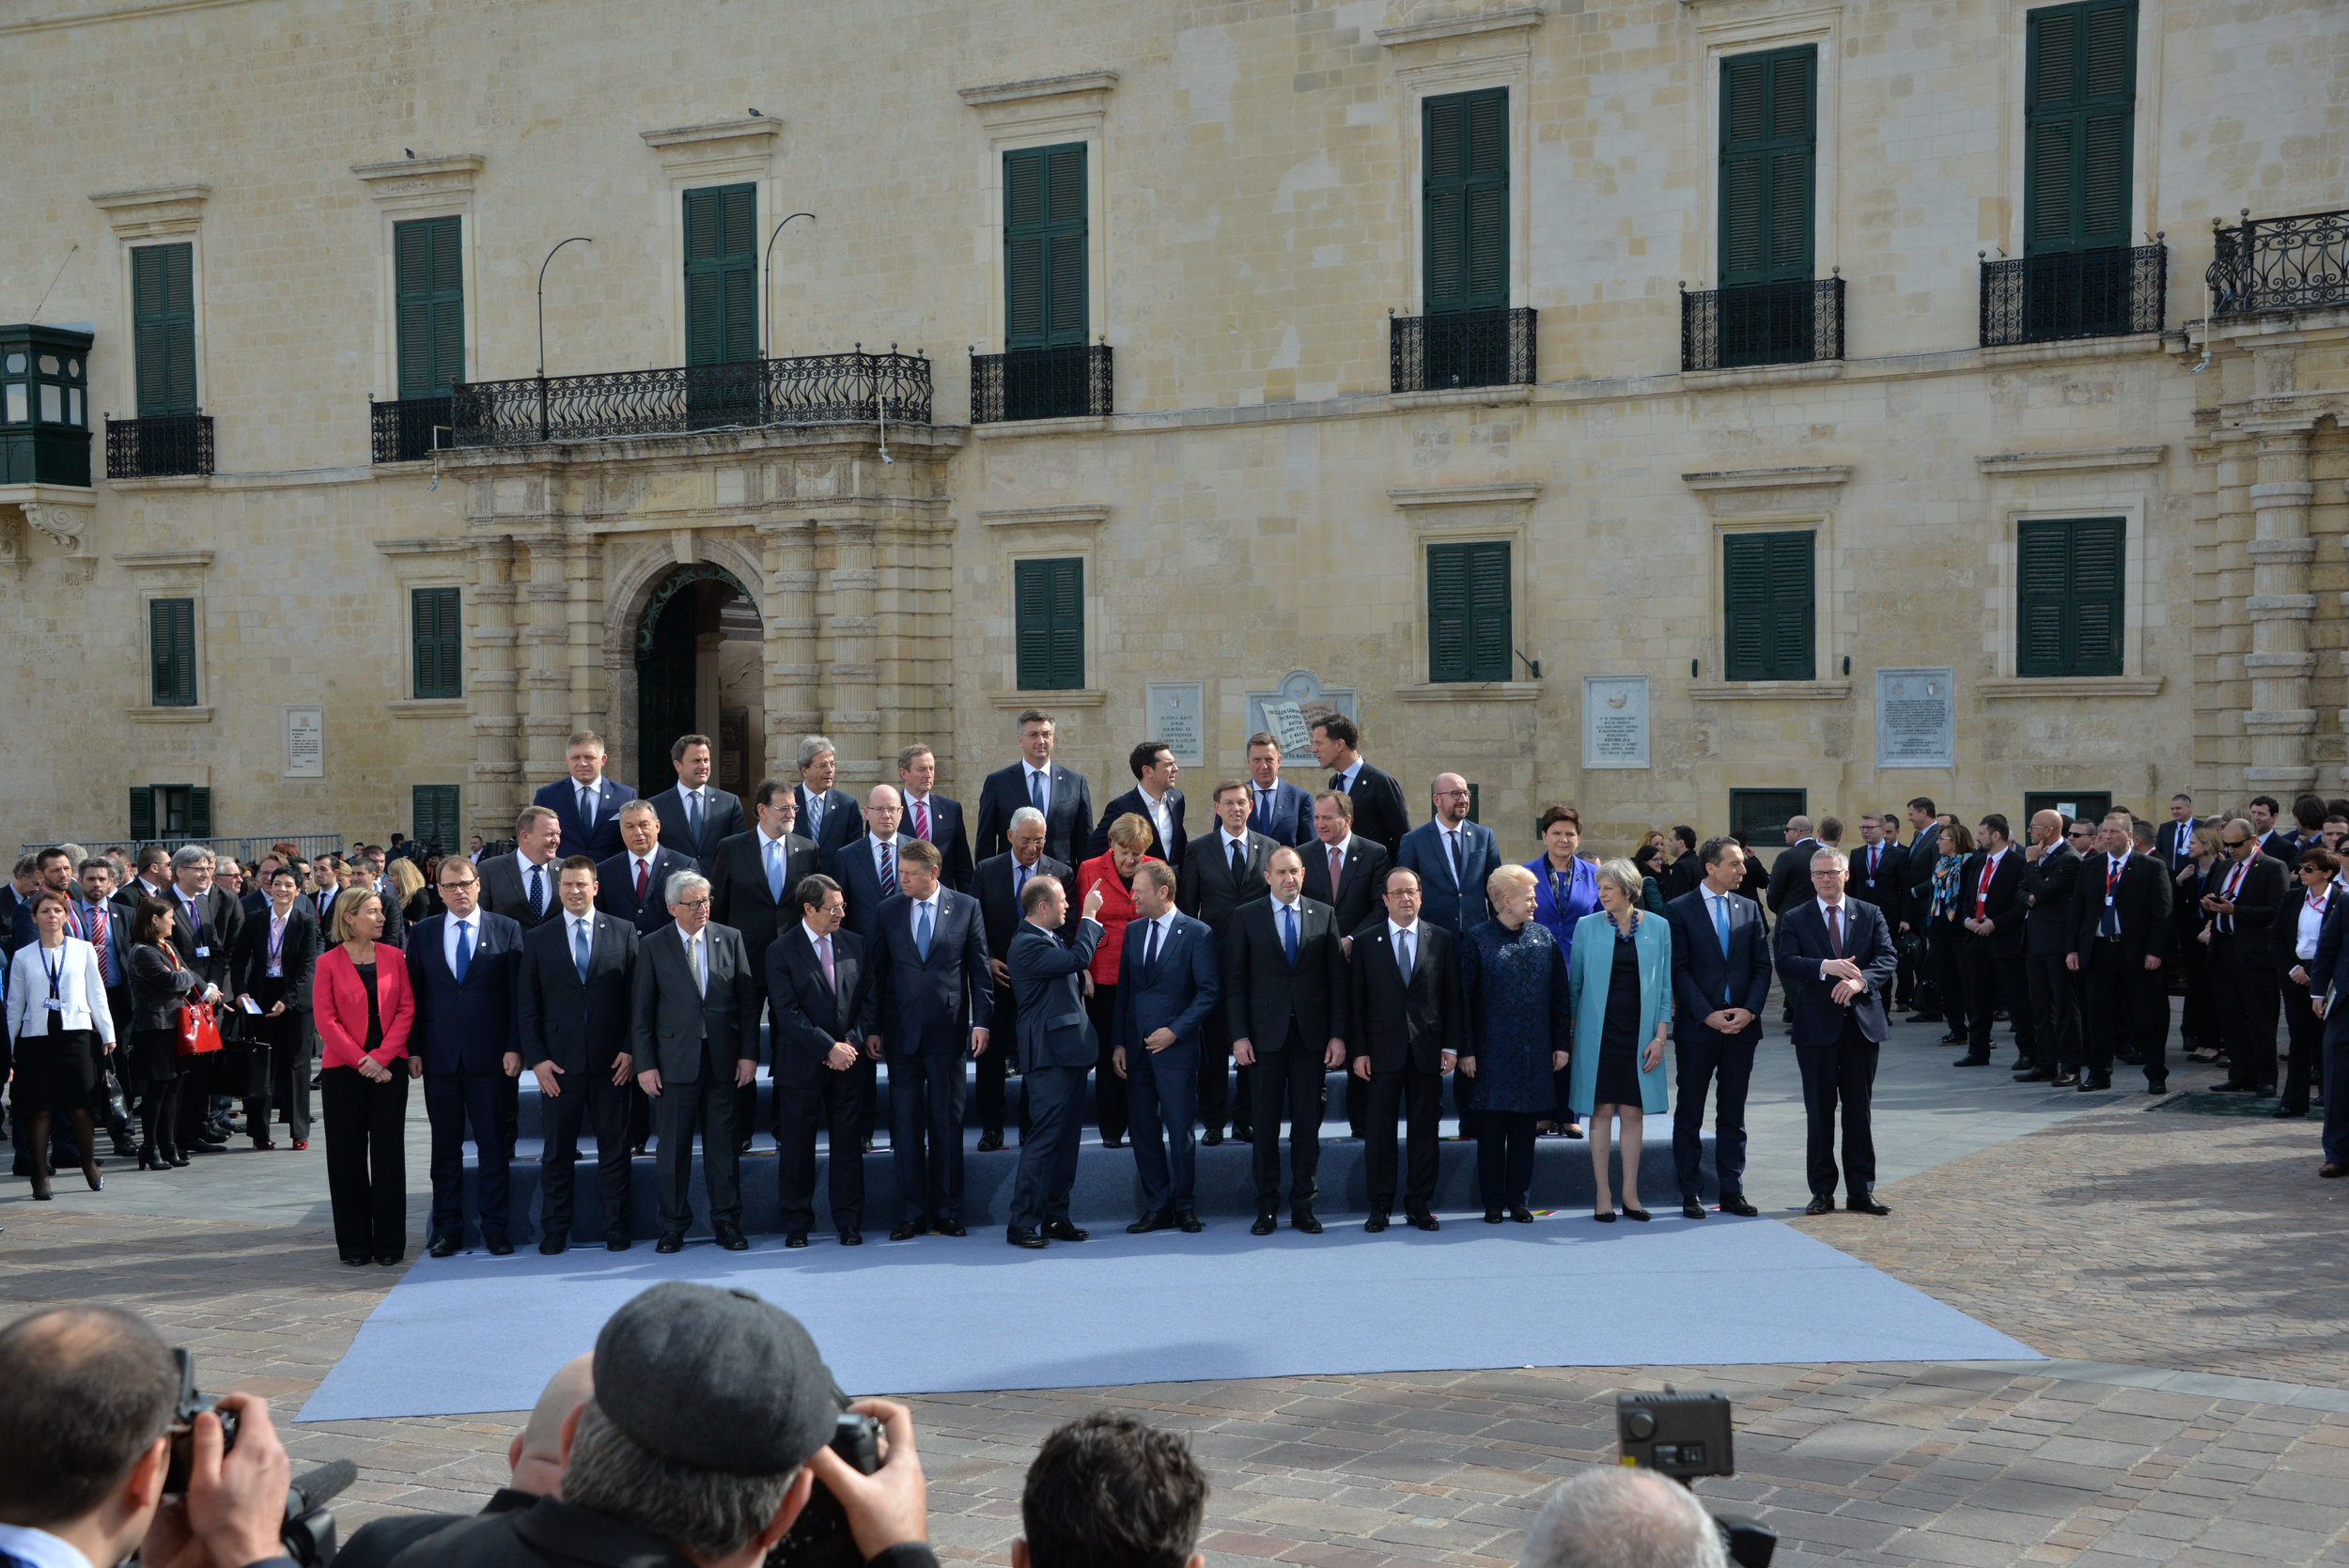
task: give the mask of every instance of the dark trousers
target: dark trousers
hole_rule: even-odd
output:
[[[860,1154],[874,1141],[874,1134],[878,1120],[878,1062],[866,1052],[860,1051],[858,1063],[849,1071],[855,1090],[858,1110],[856,1147]]]
[[[1928,939],[1928,959],[1947,1034],[1965,1037],[1968,1034],[1968,1016],[1973,1005],[1972,978],[1965,959],[1971,935],[1949,921],[1933,920]],[[1985,1027],[1989,1010],[1986,1001],[1982,1005]]]
[[[1196,1094],[1200,1123],[1207,1131],[1220,1134],[1228,1124],[1237,1128],[1246,1121],[1244,1110],[1235,1121],[1236,1102],[1232,1092],[1229,1029],[1220,1006],[1203,1027],[1198,1056]]]
[[[1397,1179],[1397,1124],[1399,1115],[1405,1129],[1404,1210],[1412,1215],[1430,1212],[1439,1173],[1442,1081],[1440,1071],[1421,1066],[1408,1058],[1401,1066],[1388,1071],[1374,1070],[1367,1082],[1349,1070],[1348,1087],[1361,1083],[1365,1091],[1364,1139],[1369,1207],[1372,1213],[1388,1214],[1393,1211]]]
[[[210,1120],[211,1096],[216,1072],[214,1063],[226,1051],[180,1058],[179,1094],[177,1104],[178,1132],[174,1146],[182,1149],[193,1146]]]
[[[1795,1045],[1807,1114],[1807,1170],[1809,1185],[1813,1196],[1832,1196],[1839,1175],[1835,1153],[1837,1117],[1840,1109],[1842,1123],[1843,1177],[1847,1197],[1871,1191],[1876,1175],[1871,1116],[1872,1087],[1878,1058],[1879,1045],[1865,1038],[1856,1019],[1846,1010],[1838,1037],[1828,1043]]]
[[[1280,1197],[1280,1143],[1283,1100],[1285,1094],[1290,1113],[1291,1209],[1309,1209],[1315,1199],[1326,1074],[1322,1050],[1306,1047],[1292,1022],[1284,1048],[1268,1054],[1259,1049],[1252,1088],[1252,1167],[1259,1214],[1277,1213]]]
[[[2325,1115],[2321,1144],[2326,1163],[2349,1167],[2349,1038],[2327,1040],[2324,1048],[2324,1083]]]
[[[1145,1214],[1166,1211],[1190,1212],[1195,1208],[1195,1145],[1193,1137],[1200,1048],[1196,1040],[1179,1040],[1157,1053],[1138,1046],[1128,1048],[1126,1087],[1137,1170],[1144,1190]]]
[[[431,1139],[430,1175],[433,1190],[429,1236],[463,1239],[462,1190],[463,1175],[462,1148],[469,1133],[475,1146],[479,1222],[484,1238],[505,1235],[507,1226],[508,1163],[500,1119],[505,1075],[459,1070],[454,1073],[426,1075],[422,1083]]]
[[[1075,1177],[1081,1133],[1081,1101],[1088,1067],[1030,1066],[1023,1073],[1023,1092],[1030,1119],[1028,1131],[1023,1134],[1008,1223],[1010,1228],[1034,1230],[1067,1219],[1069,1197]]]
[[[1097,1124],[1104,1145],[1124,1138],[1128,1130],[1129,1117],[1126,1080],[1117,1077],[1112,1061],[1115,1030],[1117,986],[1100,985],[1097,980],[1092,996],[1086,999],[1086,1009],[1100,1046],[1094,1072],[1094,1098]]]
[[[2080,975],[2086,1031],[2085,1068],[2090,1074],[2108,1077],[2117,1056],[2131,1048],[2139,1055],[2149,1085],[2166,1082],[2166,1047],[2169,1006],[2162,970],[2147,971],[2140,961],[2126,959],[2117,939],[2108,942],[2099,939],[2091,942]]]
[[[2082,1044],[2076,974],[2066,967],[2066,954],[2032,952],[2025,955],[2025,975],[2036,1045],[2033,1061],[2042,1067],[2076,1070],[2082,1063]]]
[[[1993,1007],[2003,1004],[2009,1012],[2020,1062],[2036,1062],[2036,1032],[2032,1022],[2024,951],[2020,943],[2008,943],[1999,936],[1968,935],[1969,959],[1974,980],[1973,1000],[1969,1011],[1968,1056],[1986,1060],[1992,1053],[1991,1034]]]
[[[595,1140],[600,1203],[605,1239],[625,1239],[630,1234],[631,1172],[627,1138],[633,1074],[626,1084],[614,1084],[609,1064],[558,1078],[559,1094],[540,1097],[545,1132],[541,1160],[541,1235],[569,1238],[573,1229],[575,1172],[582,1127],[591,1130]]]
[[[1896,972],[1893,1005],[1906,1011],[1916,1001],[1916,988],[1921,978],[1917,959],[1919,955],[1912,945],[1904,944],[1896,935],[1894,939],[1896,949]],[[1897,925],[1897,918],[1888,913],[1888,924]]]
[[[891,1137],[901,1221],[926,1219],[933,1224],[960,1223],[964,1184],[965,1056],[957,1053],[889,1054],[892,1091]]]
[[[276,1017],[258,1020],[250,1052],[244,1100],[247,1136],[259,1140],[269,1137],[272,1099],[285,1110],[289,1137],[296,1141],[307,1141],[311,1129],[308,1069],[309,1014],[289,1012]]]
[[[982,1132],[1001,1139],[1006,1125],[1008,1079],[1017,1063],[1017,1013],[1015,994],[1009,987],[1000,986],[995,989],[989,1048],[976,1059],[973,1094],[974,1105]],[[1023,1094],[1018,1124],[1022,1141],[1030,1132],[1030,1113]]]
[[[2311,1011],[2310,987],[2290,980],[2288,972],[2282,982],[2281,1007],[2288,1034],[2290,1053],[2279,1109],[2303,1114],[2309,1110],[2311,1083],[2322,1054],[2323,1021]]]
[[[2175,931],[2174,961],[2182,968],[2185,999],[2180,1033],[2196,1048],[2216,1051],[2222,1048],[2225,1036],[2217,1018],[2216,993],[2210,964],[2210,948],[2197,939],[2194,926]]]
[[[864,1191],[863,1159],[853,1068],[837,1070],[818,1065],[814,1081],[804,1086],[775,1085],[778,1188],[781,1222],[786,1234],[813,1229],[817,1134],[820,1126],[829,1138],[828,1197],[834,1230],[861,1230]]]
[[[2279,999],[2278,977],[2268,950],[2265,931],[2216,936],[2211,946],[2211,965],[2217,1014],[2230,1065],[2227,1083],[2236,1088],[2271,1089],[2276,1081],[2276,1034]]]
[[[691,1193],[694,1139],[700,1137],[705,1186],[713,1227],[739,1227],[741,1209],[734,1124],[733,1057],[711,1049],[705,1042],[700,1076],[694,1082],[678,1083],[663,1076],[661,1094],[652,1099],[653,1128],[658,1139],[656,1183],[661,1229],[664,1234],[683,1234],[693,1223]]]
[[[1478,1115],[1477,1149],[1480,1191],[1485,1206],[1488,1210],[1527,1206],[1536,1142],[1535,1113],[1479,1109]]]
[[[404,1254],[406,1195],[403,1127],[411,1085],[403,1063],[394,1062],[388,1081],[371,1084],[355,1067],[329,1067],[321,1074],[321,1104],[330,1199],[338,1254],[345,1258],[399,1257]]]
[[[1673,1116],[1673,1155],[1678,1184],[1684,1202],[1700,1199],[1702,1188],[1702,1134],[1708,1086],[1717,1081],[1715,1161],[1719,1191],[1724,1200],[1741,1196],[1747,1140],[1744,1114],[1758,1038],[1721,1034],[1700,1024],[1686,1028],[1677,1043],[1677,1092]]]

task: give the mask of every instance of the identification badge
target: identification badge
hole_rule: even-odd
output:
[[[2114,907],[2115,902],[2114,893],[2108,891],[2105,902],[2105,906],[2109,908]]]
[[[44,1005],[47,1011],[54,1013],[62,1013],[64,1009],[64,1004],[61,999],[50,998],[45,1001]]]
[[[194,951],[197,958],[209,958],[210,952],[209,946],[198,946]]]

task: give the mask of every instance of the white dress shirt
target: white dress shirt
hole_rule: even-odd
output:
[[[1850,957],[1851,927],[1847,900],[1840,899],[1833,902],[1818,900],[1824,921],[1830,911],[1834,916],[1833,931],[1838,935],[1846,958]],[[1826,960],[1820,960],[1820,977],[1823,982],[1828,979],[1825,969]]]
[[[702,930],[689,935],[677,926],[682,942],[689,971],[696,977],[698,991],[706,998],[708,970],[708,928],[706,924]]]
[[[637,855],[630,851],[630,862],[627,875],[632,891],[638,873],[642,871],[646,880],[646,900],[658,903],[661,900],[661,891],[653,877],[654,867],[653,857]]]
[[[1137,922],[1141,926],[1156,928],[1157,955],[1163,957],[1172,939],[1174,920],[1178,911],[1171,908],[1159,917]],[[1138,960],[1151,952],[1152,933],[1145,929]]]
[[[1035,804],[1040,800],[1039,808],[1049,820],[1052,783],[1050,766],[1040,768],[1023,759],[1022,764],[1024,774],[1022,784],[1030,799],[1029,803]]]
[[[534,875],[540,875],[545,891],[545,904],[551,907],[556,902],[556,890],[552,863],[534,862],[527,855],[517,851],[518,869],[521,874],[525,903],[532,899],[532,878]]]
[[[1346,836],[1333,845],[1324,844],[1319,846],[1325,869],[1328,865],[1328,858],[1334,851],[1341,859],[1340,872],[1342,877],[1344,864],[1351,860],[1351,836],[1350,830]],[[1337,890],[1335,878],[1332,880],[1331,893],[1334,900]]]
[[[1160,847],[1171,854],[1172,831],[1171,809],[1166,797],[1154,797],[1145,789],[1138,788],[1137,792],[1141,797],[1156,831]]]
[[[1332,778],[1336,781],[1332,787],[1350,796],[1352,787],[1365,760],[1359,755],[1354,763],[1344,768],[1333,771]]]
[[[592,908],[586,914],[575,915],[567,910],[564,917],[568,927],[566,934],[566,951],[575,959],[580,936],[584,935],[591,955],[593,947],[595,912]]]
[[[583,826],[591,831],[594,828],[600,781],[595,784],[575,784],[579,813]]]
[[[482,919],[477,908],[473,913],[462,917],[451,913],[443,926],[443,956],[451,974],[457,974],[456,955],[458,951],[460,924],[468,928],[465,933],[473,956],[478,957]]]
[[[1412,967],[1405,983],[1416,976],[1424,957],[1423,947],[1423,933],[1421,929],[1421,923],[1416,921],[1409,925],[1398,925],[1391,918],[1388,923],[1392,943],[1395,944],[1393,949],[1399,961],[1404,950],[1401,945],[1408,937]]]
[[[2313,961],[2323,920],[2333,892],[2329,883],[2322,894],[2307,893],[2301,899],[2296,929],[2295,956],[2302,964]]]

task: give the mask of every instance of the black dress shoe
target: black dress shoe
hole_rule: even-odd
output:
[[[1073,1243],[1089,1240],[1089,1232],[1076,1226],[1069,1220],[1064,1219],[1050,1221],[1043,1229],[1043,1234],[1050,1239]]]
[[[1724,1196],[1719,1204],[1721,1211],[1741,1217],[1750,1218],[1757,1217],[1759,1210],[1742,1195],[1733,1197]]]
[[[2253,1094],[2257,1092],[2254,1086],[2231,1082],[2211,1086],[2210,1092],[2227,1094]]]
[[[1292,1210],[1291,1228],[1308,1234],[1320,1234],[1324,1227],[1309,1208]]]
[[[1047,1239],[1034,1229],[1023,1227],[1013,1226],[1007,1228],[1006,1240],[1010,1245],[1030,1250],[1042,1250],[1049,1246]]]
[[[380,1255],[374,1260],[379,1266],[396,1266],[402,1262],[402,1253],[387,1253]]]
[[[1814,1195],[1806,1206],[1804,1211],[1805,1215],[1812,1217],[1826,1215],[1833,1212],[1835,1206],[1833,1197],[1828,1194]]]
[[[2158,1080],[2149,1080],[2147,1087],[2147,1093],[2155,1094],[2163,1094],[2167,1093],[2167,1080],[2165,1079]]]
[[[1616,1221],[1617,1216],[1613,1209],[1610,1207],[1603,1211],[1594,1209],[1593,1219],[1595,1222],[1608,1223],[1612,1223]]]
[[[1235,1126],[1230,1135],[1233,1141],[1244,1144],[1252,1144],[1253,1141],[1252,1128],[1247,1128]]]
[[[861,1246],[863,1241],[861,1230],[853,1226],[842,1226],[838,1233],[839,1244],[845,1247]]]
[[[1199,1234],[1204,1228],[1195,1211],[1180,1211],[1176,1217],[1177,1229],[1186,1234]]]
[[[1877,1201],[1871,1192],[1865,1190],[1847,1196],[1844,1206],[1847,1211],[1863,1213],[1878,1216],[1888,1215],[1891,1212],[1889,1206]]]
[[[749,1250],[749,1241],[733,1224],[712,1228],[715,1239],[722,1250],[732,1251],[741,1251]]]
[[[916,1238],[926,1234],[929,1228],[926,1220],[910,1219],[901,1222],[892,1229],[889,1239],[894,1242],[903,1241]]]
[[[484,1246],[487,1252],[491,1255],[500,1257],[511,1255],[513,1248],[506,1236],[500,1234],[484,1237]]]
[[[184,1153],[176,1149],[169,1152],[164,1157],[170,1166],[177,1168],[185,1168],[190,1164],[190,1160]]]
[[[737,1157],[750,1154],[752,1147],[752,1138],[748,1136],[741,1136],[737,1139]]]
[[[1622,1212],[1627,1219],[1641,1222],[1649,1222],[1652,1219],[1652,1215],[1643,1209],[1626,1205]],[[1532,1219],[1529,1213],[1527,1219]]]
[[[934,1223],[931,1228],[932,1234],[947,1237],[962,1237],[967,1235],[967,1228],[959,1220],[951,1222]]]
[[[632,1238],[626,1235],[608,1235],[605,1244],[608,1251],[618,1252],[629,1250],[632,1246]]]
[[[370,1260],[363,1255],[356,1257],[343,1257],[340,1261],[345,1266],[365,1266]]]
[[[1105,1135],[1101,1139],[1101,1146],[1106,1149],[1115,1150],[1123,1147],[1123,1139],[1121,1135]]]
[[[1414,1228],[1423,1231],[1434,1232],[1441,1230],[1439,1222],[1432,1213],[1423,1211],[1410,1213],[1408,1217],[1408,1223]]]
[[[2090,1073],[2082,1078],[2078,1085],[2078,1091],[2084,1093],[2108,1091],[2111,1087],[2111,1081],[2108,1074],[2099,1073]]]
[[[1162,1210],[1148,1214],[1127,1227],[1127,1233],[1130,1234],[1141,1234],[1174,1228],[1175,1221],[1173,1210]]]
[[[543,1255],[558,1255],[566,1251],[568,1244],[567,1236],[556,1234],[549,1234],[541,1238],[537,1250]]]
[[[1532,1223],[1534,1217],[1530,1209],[1522,1205],[1512,1205],[1508,1210],[1509,1220],[1521,1223]]]
[[[2061,1088],[2077,1086],[2081,1080],[2080,1073],[2067,1070],[2057,1075],[2052,1080],[2055,1087]]]
[[[428,1248],[428,1254],[435,1258],[446,1258],[454,1255],[459,1250],[459,1244],[456,1237],[444,1235],[432,1240]]]
[[[2277,1119],[2296,1119],[2305,1118],[2308,1114],[2308,1108],[2302,1107],[2297,1109],[2279,1105],[2269,1112],[2271,1117]]]
[[[1955,1061],[1952,1065],[1959,1068],[1981,1067],[1992,1066],[1991,1057],[1969,1054]]]
[[[656,1243],[656,1253],[672,1254],[681,1250],[683,1240],[682,1234],[677,1233],[662,1233]]]
[[[2014,1077],[2014,1082],[2021,1083],[2055,1080],[2058,1076],[2052,1069],[2035,1066],[2028,1070],[2017,1072]]]
[[[1277,1229],[1277,1220],[1273,1215],[1268,1213],[1258,1215],[1251,1227],[1251,1235],[1265,1236],[1273,1234]]]
[[[1373,1234],[1381,1233],[1387,1229],[1389,1224],[1389,1216],[1384,1213],[1372,1213],[1362,1226],[1365,1233]]]
[[[1684,1200],[1681,1212],[1686,1219],[1700,1220],[1707,1219],[1707,1212],[1703,1204],[1696,1199]]]
[[[795,1230],[786,1234],[786,1249],[804,1249],[809,1245],[807,1232]]]
[[[984,1153],[1001,1151],[1003,1147],[1003,1141],[1001,1131],[984,1132],[976,1146],[977,1152]]]
[[[1206,1131],[1202,1140],[1203,1144],[1209,1147],[1220,1146],[1223,1141],[1223,1132],[1219,1128],[1211,1128]]]

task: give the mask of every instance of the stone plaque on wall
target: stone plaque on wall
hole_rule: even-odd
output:
[[[1877,670],[1876,714],[1876,766],[1879,769],[1955,768],[1953,672],[1952,668],[1901,668]]]
[[[1587,769],[1642,769],[1650,768],[1649,683],[1644,675],[1626,676],[1585,676],[1583,683],[1583,768]]]
[[[285,728],[284,750],[284,776],[290,778],[322,778],[325,774],[323,742],[323,709],[319,706],[288,706],[283,709]]]
[[[1145,736],[1168,745],[1177,765],[1188,768],[1206,767],[1204,719],[1204,682],[1148,683],[1145,688]]]
[[[1248,733],[1268,732],[1281,739],[1283,767],[1313,766],[1315,761],[1311,745],[1310,728],[1316,720],[1341,714],[1350,719],[1357,717],[1355,690],[1326,689],[1311,671],[1296,670],[1283,676],[1277,691],[1247,692]]]

